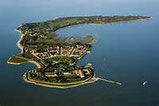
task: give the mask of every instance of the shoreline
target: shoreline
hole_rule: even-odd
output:
[[[52,84],[48,85],[50,84],[45,84],[41,82],[37,82],[29,80],[26,76],[26,71],[23,76],[23,80],[28,83],[40,86],[44,87],[53,88],[67,89],[70,88],[81,86],[81,85],[93,83],[99,80],[99,78],[94,76],[90,79],[84,80],[86,81],[81,81],[81,84],[79,81],[79,84],[65,85],[61,86],[63,85],[54,85]]]
[[[21,44],[20,43],[22,40],[24,36],[25,35],[21,33],[22,32],[16,29],[14,30],[20,33],[20,37],[20,38],[17,42],[16,44],[21,51],[22,54],[23,52],[23,48]]]
[[[36,68],[43,68],[39,65],[41,64],[36,63],[38,62],[33,61],[29,61],[27,62],[32,63],[38,67]]]
[[[16,29],[14,30],[17,32],[19,32],[20,38],[17,42],[16,44],[20,50],[21,52],[19,53],[23,53],[23,47],[20,43],[22,40],[25,34],[22,34],[22,32]],[[35,65],[36,65],[37,68],[43,68],[39,65],[41,64],[39,64],[35,61],[28,61],[23,63],[28,63],[26,62],[31,63]],[[10,62],[8,61],[11,57],[7,60],[8,65],[9,64],[16,65],[24,64],[22,63],[18,63]]]

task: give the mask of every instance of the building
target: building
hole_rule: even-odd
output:
[[[58,76],[56,72],[45,72],[45,76],[48,77],[57,77]]]
[[[70,45],[68,46],[69,45],[63,46],[52,46],[45,48],[41,50],[37,49],[33,49],[31,52],[34,56],[42,59],[45,58],[51,58],[57,56],[61,56],[76,57],[80,57],[86,53],[87,53],[88,47],[87,45],[79,45],[79,44],[75,46]]]

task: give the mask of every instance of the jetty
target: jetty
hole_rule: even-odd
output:
[[[110,80],[102,78],[97,77],[99,78],[98,79],[105,82],[114,84],[119,85],[120,85],[121,87],[122,83],[115,81]]]

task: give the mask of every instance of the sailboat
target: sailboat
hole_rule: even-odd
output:
[[[144,81],[143,84],[143,86],[147,84],[147,81]]]

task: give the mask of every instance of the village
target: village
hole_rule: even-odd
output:
[[[51,58],[57,56],[62,56],[75,57],[79,58],[83,56],[85,54],[89,52],[88,49],[89,51],[90,45],[88,44],[78,44],[74,45],[68,45],[58,46],[60,45],[55,46],[55,45],[47,47],[48,48],[38,49],[33,49],[31,52],[34,56],[40,59],[44,59]]]
[[[82,67],[80,67],[74,64],[68,66],[68,65],[61,63],[57,63],[53,65],[51,65],[43,70],[44,69],[36,69],[32,70],[27,73],[27,79],[37,80],[37,81],[39,80],[47,82],[66,82],[64,83],[69,82],[80,81],[91,78],[93,74],[93,69],[91,64],[89,63],[86,65]]]

